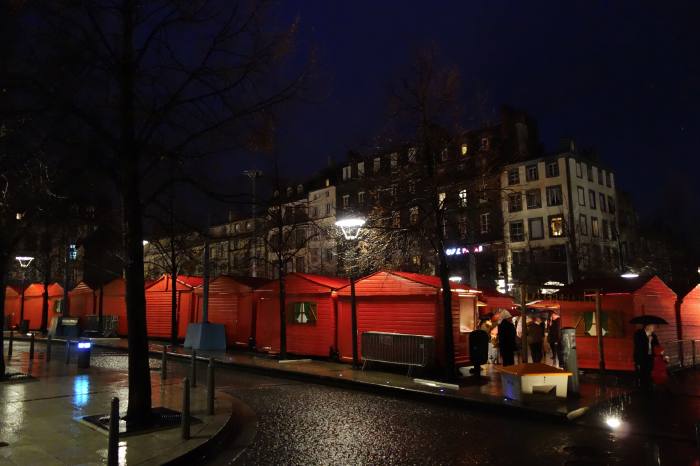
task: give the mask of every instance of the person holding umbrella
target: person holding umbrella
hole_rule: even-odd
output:
[[[649,315],[644,315],[633,318],[630,323],[637,324],[641,324],[642,328],[638,329],[633,335],[634,349],[633,354],[635,367],[640,387],[646,390],[651,389],[652,383],[652,372],[654,368],[654,360],[659,344],[658,338],[655,333],[656,325],[668,323],[660,317]]]
[[[509,311],[506,310],[501,313],[501,321],[498,326],[498,340],[503,366],[509,366],[514,364],[514,354],[516,347],[516,329],[512,322],[512,316]]]

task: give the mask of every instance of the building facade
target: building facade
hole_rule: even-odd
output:
[[[507,280],[513,282],[552,282],[568,283],[578,276],[619,269],[617,206],[614,174],[596,163],[578,155],[572,145],[572,150],[549,157],[533,159],[505,166],[501,174],[501,197],[505,242],[507,254]]]

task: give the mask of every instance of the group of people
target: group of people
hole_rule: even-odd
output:
[[[561,340],[561,326],[558,314],[553,312],[548,328],[545,327],[545,320],[539,317],[534,317],[527,325],[527,337],[526,342],[533,362],[542,362],[545,355],[545,340],[551,351],[553,364],[563,366],[563,356]],[[492,348],[498,348],[502,365],[506,366],[515,364],[515,354],[520,351],[521,343],[516,326],[513,322],[513,316],[507,309],[498,313],[499,322],[492,343]]]
[[[666,363],[667,359],[655,333],[656,325],[648,324],[634,333],[634,361],[637,378],[640,386],[645,389],[650,389],[654,386],[664,386],[668,379],[668,375]],[[549,324],[545,329],[545,321],[539,317],[535,316],[527,323],[527,344],[533,363],[542,362],[545,352],[545,340],[550,348],[553,365],[564,366],[560,316],[552,312]],[[490,343],[492,350],[498,349],[498,355],[491,353],[489,359],[495,363],[499,356],[503,366],[515,365],[515,355],[520,351],[521,343],[516,326],[513,322],[513,315],[507,310],[503,310],[498,315],[499,322],[495,327],[490,321],[483,329],[492,335]]]

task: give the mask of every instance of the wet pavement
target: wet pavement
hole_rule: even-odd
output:
[[[42,465],[106,464],[107,452],[107,434],[81,421],[85,415],[107,415],[112,397],[119,397],[121,415],[126,414],[128,391],[126,371],[126,358],[123,352],[113,353],[98,350],[94,353],[91,369],[77,369],[74,355],[70,365],[65,364],[64,345],[54,345],[52,362],[46,363],[45,345],[39,343],[30,367],[27,342],[15,341],[13,355],[8,372],[31,373],[32,379],[21,382],[0,383],[0,441],[7,445],[0,446],[0,465]],[[216,416],[206,416],[206,399],[204,389],[200,388],[192,391],[192,414],[204,422],[192,425],[192,439],[188,441],[181,440],[179,427],[120,438],[118,457],[120,465],[158,464],[181,456],[211,438],[229,420],[231,413],[231,399],[222,395],[216,405]],[[181,379],[172,378],[161,383],[159,371],[152,374],[153,405],[180,410],[182,397]],[[152,360],[152,366],[157,367],[159,362]]]
[[[690,373],[689,378],[680,380],[674,396],[658,395],[651,401],[634,396],[625,397],[611,407],[603,407],[573,423],[455,407],[445,403],[435,403],[333,387],[256,374],[228,367],[216,369],[217,387],[246,403],[257,415],[245,449],[223,447],[210,464],[262,465],[273,464],[298,465],[320,464],[327,465],[431,465],[435,464],[478,465],[540,464],[545,465],[700,465],[700,457],[692,439],[693,419],[700,419],[698,373]],[[125,368],[126,357],[117,351],[93,358],[94,364]],[[169,373],[176,380],[189,372],[186,360],[170,360]],[[610,413],[620,417],[621,425],[614,430],[604,423]],[[203,381],[205,364],[200,364],[199,378]]]

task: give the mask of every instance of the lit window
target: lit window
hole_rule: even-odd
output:
[[[541,200],[541,189],[533,189],[526,192],[526,200],[528,209],[532,209],[541,208],[542,205]]]
[[[348,195],[343,195],[342,198],[343,202],[343,206],[344,208],[348,208],[349,206],[349,200],[350,196]]]
[[[446,199],[446,194],[445,192],[441,192],[438,194],[439,208],[444,208]]]
[[[530,165],[526,167],[526,180],[529,181],[534,181],[538,180],[539,176],[537,163],[533,165]]]
[[[579,186],[578,188],[577,186],[578,204],[580,206],[584,206],[586,205],[585,198],[585,190],[584,188]]]
[[[468,203],[467,190],[463,189],[459,191],[459,199],[460,207],[466,207]]]
[[[519,242],[524,241],[524,230],[523,221],[517,221],[513,222],[510,222],[509,229],[511,242]]]
[[[546,165],[546,176],[550,178],[559,176],[559,165],[557,160],[549,162]]]
[[[419,213],[419,207],[415,206],[410,208],[410,222],[413,226],[414,225],[418,223]]]
[[[508,195],[508,212],[517,212],[522,210],[522,193],[513,193]]]
[[[508,170],[508,185],[514,185],[519,183],[519,169],[517,168],[513,168]]]
[[[461,146],[461,155],[463,156],[467,156],[468,154],[468,144],[464,143]]]
[[[582,235],[587,236],[588,234],[588,227],[587,216],[583,214],[579,214],[579,231]]]
[[[594,217],[591,217],[591,235],[596,238],[600,235],[598,218]]]
[[[549,227],[550,237],[557,238],[555,237],[560,237],[564,236],[564,218],[560,214],[555,216],[549,216]]]
[[[459,299],[459,315],[460,333],[467,333],[471,332],[475,329],[476,311],[475,303],[476,303],[474,299]]]
[[[490,227],[490,213],[482,213],[480,216],[480,233],[485,234],[489,233]]]
[[[589,190],[589,207],[592,209],[596,209],[596,194],[594,190]]]
[[[528,223],[529,231],[529,240],[538,240],[544,238],[544,231],[543,222],[542,218],[538,217],[539,218],[532,218],[528,220],[529,224]]]
[[[378,174],[380,172],[381,166],[381,159],[380,157],[376,157],[373,161],[373,170],[374,174]]]
[[[364,162],[359,162],[357,165],[357,173],[358,177],[363,177],[365,172],[364,166]]]
[[[408,161],[412,163],[415,163],[417,158],[417,149],[413,147],[412,147],[408,149]]]
[[[547,206],[553,206],[562,205],[563,201],[562,198],[562,194],[561,185],[551,186],[546,188]]]

